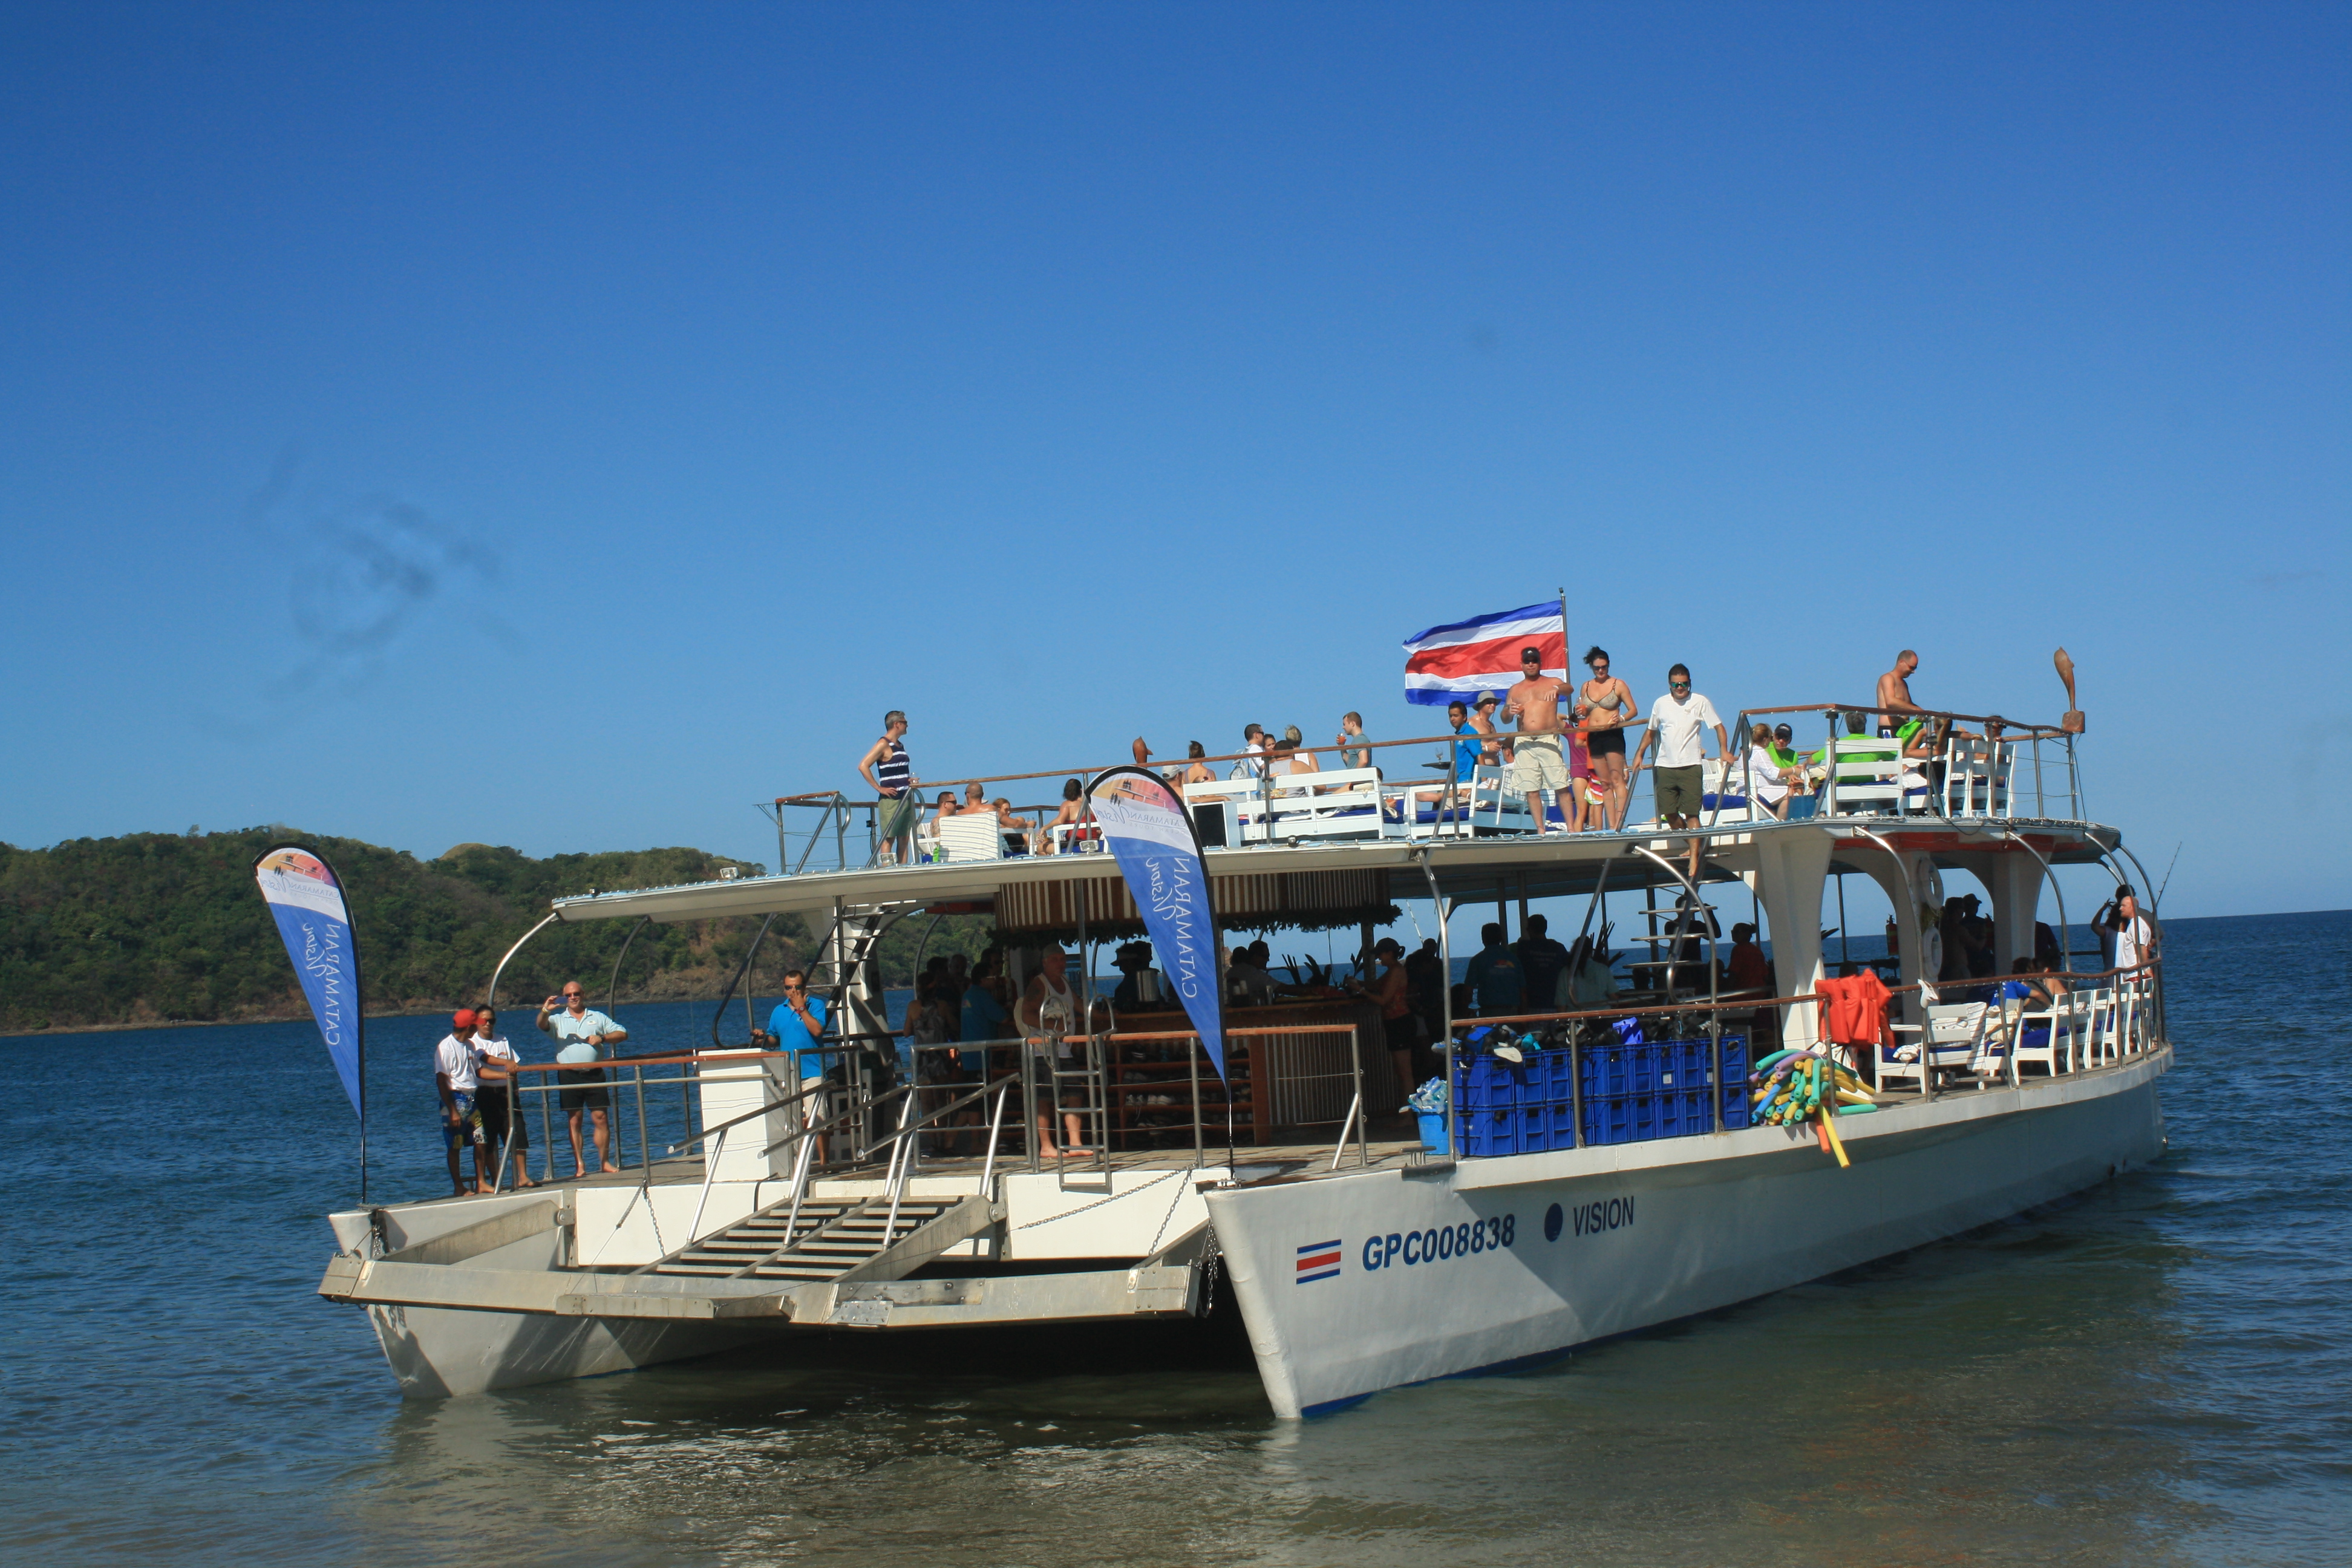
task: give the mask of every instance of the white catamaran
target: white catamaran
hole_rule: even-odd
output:
[[[2033,980],[2022,999],[1936,981],[1945,874],[1966,872],[1988,892],[2002,974],[2031,960],[2045,888],[2068,931],[2053,867],[2104,865],[2126,879],[2120,833],[2084,817],[2074,762],[2078,729],[1933,715],[1931,748],[1881,741],[1817,704],[1768,710],[1830,719],[1812,784],[1774,813],[1742,795],[1745,763],[1710,763],[1696,878],[1681,830],[1545,831],[1492,764],[1437,786],[1365,767],[1187,786],[1221,925],[1374,932],[1402,897],[1457,905],[1568,897],[1633,903],[1654,951],[1603,1005],[1505,1018],[1441,1019],[1446,1110],[1413,1137],[1377,1006],[1330,986],[1226,1010],[1222,1081],[1179,1010],[1109,1005],[1076,965],[1078,1004],[1051,1037],[919,1047],[913,1073],[886,1018],[875,944],[898,921],[943,912],[990,912],[1018,985],[1054,947],[1129,942],[1145,932],[1117,866],[1085,822],[1055,828],[1041,854],[989,816],[949,817],[922,837],[918,864],[850,852],[850,825],[874,807],[831,794],[777,802],[820,815],[797,867],[785,874],[559,899],[544,922],[803,916],[825,935],[810,986],[832,1000],[824,1079],[806,1089],[792,1053],[724,1045],[607,1064],[625,1145],[635,1107],[636,1168],[553,1186],[340,1212],[322,1294],[365,1309],[404,1394],[431,1397],[599,1373],[837,1329],[875,1333],[1203,1316],[1229,1281],[1274,1410],[1308,1415],[1405,1383],[1517,1364],[1782,1289],[2045,1204],[2159,1154],[2158,1079],[2168,1067],[2160,964]],[[1831,877],[1868,875],[1899,911],[1892,1006],[1864,1005],[1861,1043],[1838,1045],[1821,915]],[[1769,929],[1776,985],[1732,991],[1705,910],[1733,891]],[[553,1064],[533,1064],[512,1092],[552,1163]],[[1076,1113],[1087,1154],[1042,1155],[1031,1106]],[[692,1135],[666,1151],[643,1132],[646,1096],[686,1100]],[[1809,1074],[1822,1105],[1763,1121]],[[1830,1093],[1835,1057],[1872,1087]]]

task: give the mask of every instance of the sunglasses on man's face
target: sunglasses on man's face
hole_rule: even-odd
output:
[[[1691,682],[1685,681],[1675,681],[1670,683],[1670,689],[1676,690],[1686,690],[1690,689]]]

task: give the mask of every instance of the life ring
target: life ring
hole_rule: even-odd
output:
[[[1940,977],[1943,965],[1943,946],[1939,927],[1931,926],[1921,932],[1922,978],[1933,980]]]

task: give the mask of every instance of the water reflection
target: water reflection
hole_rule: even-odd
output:
[[[2166,1410],[2185,1348],[2170,1279],[2187,1255],[2140,1223],[2156,1179],[2137,1177],[2080,1205],[1520,1375],[1434,1384],[1306,1425],[1271,1420],[1244,1353],[1230,1337],[1159,1342],[1045,1331],[1000,1342],[864,1339],[399,1410],[390,1420],[385,1462],[353,1500],[365,1533],[412,1543],[452,1514],[481,1523],[489,1552],[584,1552],[609,1560],[919,1562],[955,1553],[993,1562],[1353,1563],[2051,1561],[2171,1563],[2206,1511],[2172,1484],[2194,1467]]]

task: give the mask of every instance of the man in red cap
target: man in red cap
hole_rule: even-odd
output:
[[[469,1192],[488,1194],[492,1190],[482,1118],[477,1101],[479,1086],[471,1041],[478,1019],[472,1009],[461,1009],[453,1014],[452,1031],[436,1047],[435,1081],[442,1103],[446,1161],[455,1195],[468,1195]],[[475,1186],[469,1190],[461,1173],[460,1145],[470,1142],[474,1152]]]

